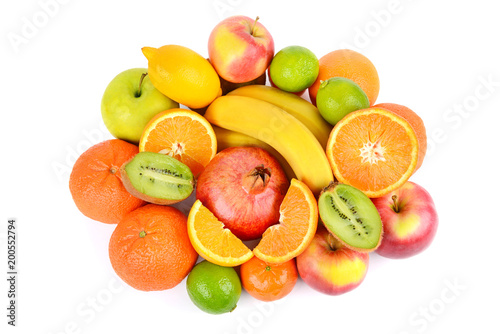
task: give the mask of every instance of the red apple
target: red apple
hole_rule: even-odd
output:
[[[208,48],[210,61],[216,70],[220,77],[230,82],[237,83],[247,82],[255,79],[262,75],[269,65],[274,55],[274,42],[272,37],[268,31],[261,23],[257,22],[258,18],[254,19],[244,16],[233,16],[223,20],[215,26],[210,35],[208,44]]]
[[[368,253],[360,253],[343,246],[333,235],[329,233],[323,225],[318,225],[318,229],[312,241],[305,251],[297,257],[297,264],[299,275],[306,284],[316,290],[329,295],[337,295],[345,293],[352,290],[361,284],[365,277],[368,269],[369,259]]]
[[[436,233],[438,224],[438,217],[433,200],[428,192],[422,187],[410,181],[408,181],[400,188],[382,197],[372,199],[381,217],[383,225],[383,238],[380,247],[375,251],[380,255],[390,258],[406,258],[418,254],[427,248],[431,243]]]
[[[251,240],[261,237],[263,232],[271,225],[278,223],[280,215],[279,208],[289,186],[288,180],[279,162],[269,153],[263,149],[256,147],[231,147],[221,151],[213,158],[200,175],[197,183],[196,196],[234,235],[243,240]]]

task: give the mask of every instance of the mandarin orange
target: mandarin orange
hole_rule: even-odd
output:
[[[240,270],[241,281],[244,288],[250,295],[259,300],[264,301],[273,301],[281,299],[290,293],[293,289],[297,281],[298,275],[295,258],[280,264],[270,264],[254,257],[241,265]]]
[[[117,224],[128,213],[145,204],[145,202],[131,195],[125,188],[122,183],[119,171],[121,165],[138,153],[138,148],[134,145],[119,139],[114,139],[102,142],[93,146],[86,151],[78,158],[73,167],[69,182],[69,186],[72,197],[79,210],[86,216],[94,220],[110,224]]]
[[[328,53],[319,59],[319,73],[317,78],[313,85],[309,89],[309,95],[312,103],[316,106],[316,96],[321,82],[329,79],[333,77],[341,77],[349,79],[359,85],[366,94],[370,102],[370,106],[374,104],[379,94],[380,84],[378,73],[372,62],[362,54],[352,50],[346,49],[342,49]]]
[[[133,288],[144,291],[158,291],[173,288],[183,280],[195,265],[198,255],[189,240],[187,229],[187,217],[175,207],[148,204],[130,213],[118,224],[111,237],[109,245],[109,256],[113,269],[122,280]]]

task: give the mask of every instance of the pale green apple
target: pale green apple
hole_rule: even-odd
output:
[[[173,108],[178,108],[179,104],[164,95],[154,87],[147,75],[143,77],[148,71],[144,68],[134,68],[122,72],[115,77],[108,85],[103,95],[101,103],[101,111],[104,122],[111,134],[117,138],[136,144],[138,144],[144,128],[149,121],[157,114],[165,110]]]

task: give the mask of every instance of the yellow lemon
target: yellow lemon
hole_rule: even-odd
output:
[[[179,103],[191,108],[203,108],[207,106],[217,97],[221,95],[221,87],[219,77],[210,62],[197,53],[190,49],[182,46],[174,45],[166,45],[159,48],[147,47],[142,47],[142,52],[148,60],[148,72],[151,81],[156,88],[165,95]]]

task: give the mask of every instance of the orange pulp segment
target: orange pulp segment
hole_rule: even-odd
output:
[[[202,204],[198,199],[193,205],[190,211],[188,219],[188,234],[191,242],[196,251],[204,258],[209,261],[218,265],[231,267],[240,265],[252,258],[253,254],[251,250],[227,228],[224,228],[224,224],[217,219],[213,213]]]
[[[290,260],[302,253],[312,240],[317,229],[318,217],[318,209],[316,200],[313,194],[306,184],[296,179],[292,179],[291,184],[286,194],[280,207],[280,215],[279,224],[270,226],[264,233],[260,242],[253,250],[254,255],[263,261],[270,263],[283,263]]]
[[[139,146],[139,152],[147,151],[167,154],[186,164],[191,170],[195,177],[199,175],[204,169],[204,168],[215,155],[217,151],[217,143],[214,131],[209,122],[202,116],[194,111],[178,108],[174,108],[162,112],[157,115],[146,125],[141,138]]]
[[[337,124],[332,131],[328,142],[326,152],[335,176],[341,183],[345,183],[360,189],[369,197],[380,197],[398,188],[407,181],[414,171],[418,160],[418,140],[412,127],[405,119],[385,109],[372,107],[350,113]]]

